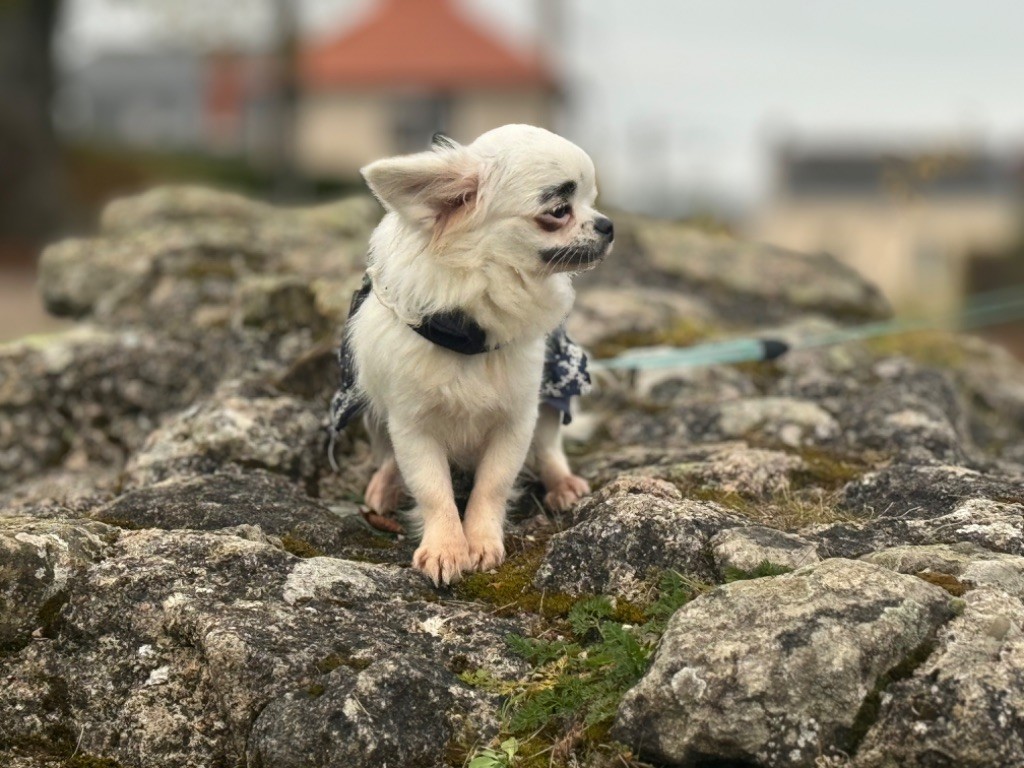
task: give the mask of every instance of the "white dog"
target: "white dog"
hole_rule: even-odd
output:
[[[591,159],[574,144],[544,129],[512,124],[490,131],[466,147],[437,135],[429,152],[381,160],[362,169],[363,177],[388,212],[370,240],[369,267],[362,291],[356,294],[342,349],[343,386],[332,403],[335,430],[363,409],[379,466],[365,493],[366,504],[383,515],[394,511],[405,487],[417,502],[414,520],[422,522],[422,538],[412,563],[437,585],[458,580],[464,571],[492,569],[504,560],[503,528],[506,504],[528,454],[546,489],[546,503],[557,509],[568,508],[589,490],[585,481],[572,474],[561,446],[560,421],[568,418],[568,396],[586,389],[585,359],[560,328],[575,299],[569,275],[592,267],[611,251],[613,223],[593,208],[597,192]],[[462,522],[453,496],[451,465],[474,471],[474,484]],[[542,383],[553,405],[541,405]]]

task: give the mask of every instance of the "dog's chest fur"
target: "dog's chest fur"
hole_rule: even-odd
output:
[[[413,418],[420,428],[443,443],[456,463],[472,467],[488,434],[530,414],[535,414],[538,404],[544,356],[544,337],[521,340],[498,349],[475,355],[463,355],[437,346],[418,335],[371,295],[352,323],[350,338],[358,372],[358,385],[367,395],[371,412],[385,421],[398,411],[405,421]]]

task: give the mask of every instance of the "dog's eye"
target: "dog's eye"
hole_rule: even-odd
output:
[[[535,219],[541,228],[548,232],[554,232],[559,230],[568,224],[572,211],[570,204],[562,204],[555,208],[545,212]]]

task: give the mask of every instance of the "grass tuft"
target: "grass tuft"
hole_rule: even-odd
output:
[[[584,756],[613,749],[621,764],[631,765],[629,752],[609,740],[608,733],[622,697],[643,675],[672,614],[706,587],[675,573],[667,573],[660,581],[656,599],[645,607],[631,606],[631,621],[623,621],[625,614],[613,600],[602,596],[578,599],[565,615],[565,632],[547,637],[531,638],[514,635],[506,639],[511,651],[531,664],[531,673],[519,680],[503,680],[484,670],[465,671],[460,677],[464,682],[504,697],[501,740],[516,739],[515,765],[566,765]],[[475,758],[500,755],[493,747],[477,752]]]

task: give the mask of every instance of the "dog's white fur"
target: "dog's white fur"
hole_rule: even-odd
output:
[[[532,460],[548,492],[547,503],[565,509],[589,490],[585,482],[572,474],[561,446],[559,413],[546,406],[538,410],[546,337],[569,313],[574,296],[569,273],[591,266],[610,250],[610,241],[593,228],[602,215],[592,207],[597,194],[593,163],[583,151],[565,139],[533,126],[511,125],[488,132],[466,147],[445,143],[429,152],[377,161],[362,170],[365,180],[388,211],[371,238],[369,268],[375,288],[347,329],[358,373],[357,385],[369,398],[367,422],[380,466],[367,488],[366,502],[383,515],[394,510],[404,485],[415,499],[423,536],[412,563],[436,584],[456,581],[464,571],[494,568],[504,560],[503,527],[506,503],[533,442]],[[487,343],[498,348],[478,355],[464,355],[437,346],[408,328],[428,313],[460,307],[487,331]],[[453,496],[450,465],[476,471],[463,523]],[[551,210],[559,201],[541,201],[545,191],[574,181],[570,215]]]

